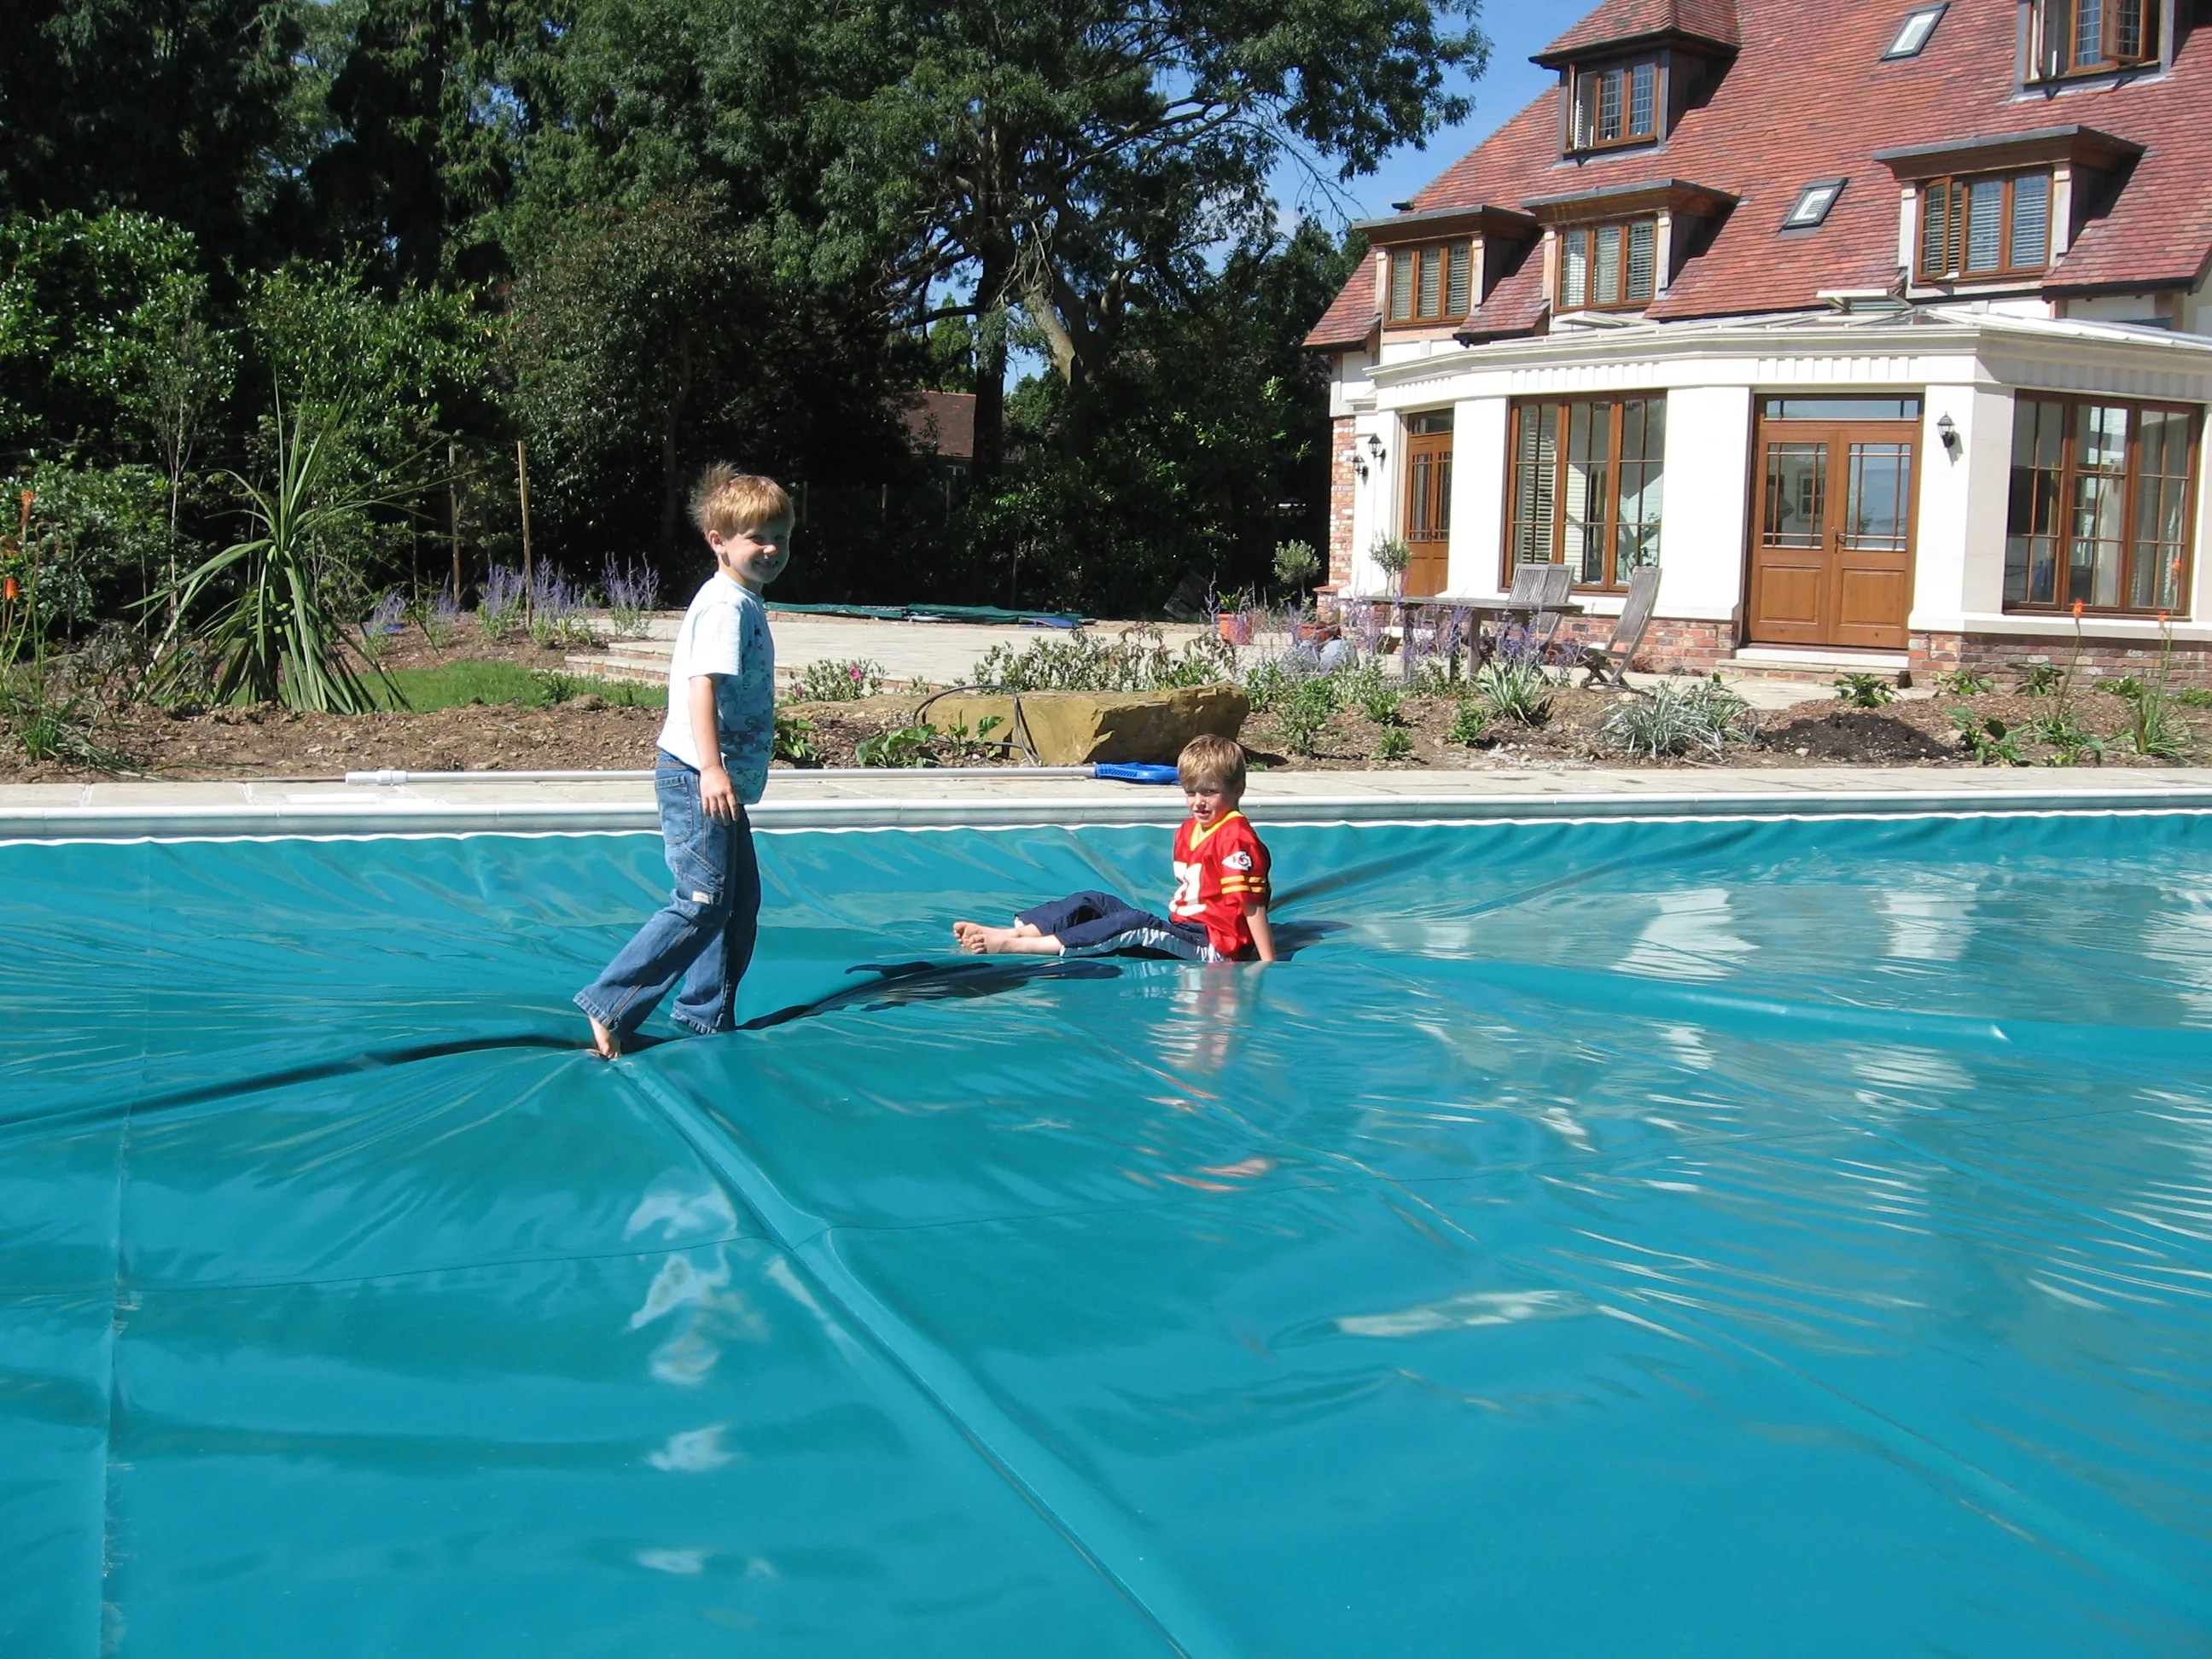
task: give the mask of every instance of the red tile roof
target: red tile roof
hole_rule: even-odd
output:
[[[917,451],[945,459],[973,458],[975,397],[970,394],[925,391],[913,393],[902,412],[903,422]]]
[[[1739,44],[1738,22],[1734,0],[1607,0],[1535,56],[1534,62],[1552,64],[1589,48],[1667,35],[1686,35],[1730,46]]]
[[[1364,258],[1304,343],[1312,348],[1357,349],[1366,345],[1379,320],[1374,258]]]
[[[1686,112],[1663,146],[1607,153],[1577,163],[1560,160],[1556,88],[1544,94],[1414,198],[1416,212],[1486,202],[1507,205],[1669,174],[1741,196],[1710,248],[1690,261],[1649,314],[1662,320],[1819,307],[1821,289],[1888,288],[1898,277],[1899,183],[1874,152],[2079,124],[2144,145],[2146,151],[2107,215],[2089,222],[2047,279],[2051,290],[2189,284],[2203,277],[2212,250],[2212,26],[2185,38],[2170,74],[2116,85],[2080,87],[2048,100],[2017,96],[2015,0],[1954,0],[1919,57],[1885,62],[1881,58],[1911,2],[1809,9],[1796,0],[1739,0],[1741,52],[1706,103]],[[1777,233],[1803,184],[1838,176],[1849,181],[1822,227],[1808,232]],[[1373,317],[1372,269],[1363,267],[1308,343],[1335,346],[1351,310]],[[1611,0],[1595,16],[1661,0]]]

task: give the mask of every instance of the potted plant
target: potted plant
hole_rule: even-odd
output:
[[[1255,597],[1247,590],[1233,595],[1216,613],[1215,623],[1218,638],[1235,647],[1250,644],[1255,630]]]
[[[1409,544],[1401,537],[1377,537],[1370,548],[1370,559],[1385,576],[1389,592],[1394,595],[1399,592],[1413,556]]]
[[[1293,540],[1279,544],[1274,550],[1273,564],[1277,580],[1294,594],[1312,583],[1321,571],[1321,559],[1316,548],[1303,540]]]

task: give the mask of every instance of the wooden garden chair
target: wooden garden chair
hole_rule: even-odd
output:
[[[1630,690],[1623,674],[1632,662],[1653,616],[1661,574],[1656,567],[1647,567],[1631,574],[1622,610],[1604,647],[1580,646],[1571,667],[1584,670],[1583,689],[1607,686]]]

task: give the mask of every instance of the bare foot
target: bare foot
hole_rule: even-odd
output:
[[[611,1060],[619,1056],[622,1051],[620,1035],[595,1018],[586,1015],[592,1036],[592,1048],[594,1053],[602,1059]]]
[[[972,954],[1015,954],[1060,955],[1061,945],[1055,936],[1041,934],[1031,926],[1025,933],[1018,927],[988,927],[966,921],[955,923],[954,933],[960,951]]]

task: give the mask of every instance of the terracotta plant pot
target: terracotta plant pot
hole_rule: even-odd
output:
[[[1253,620],[1249,616],[1240,612],[1224,612],[1218,615],[1216,623],[1218,636],[1225,642],[1237,646],[1249,644],[1253,635]]]

